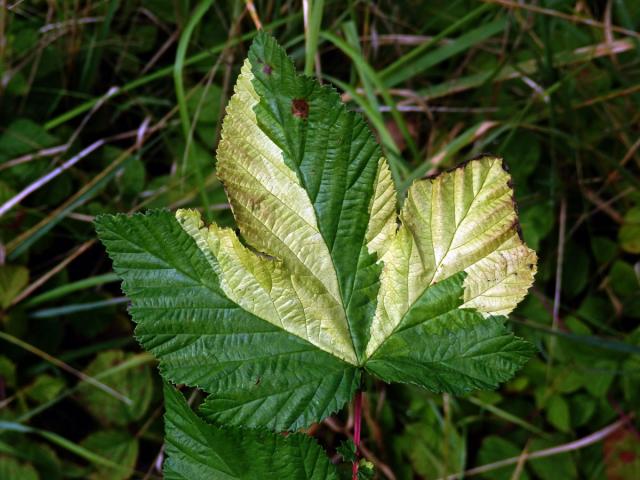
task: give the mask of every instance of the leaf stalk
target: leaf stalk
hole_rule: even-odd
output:
[[[352,480],[357,480],[359,467],[360,453],[361,428],[362,412],[362,390],[357,390],[354,401],[354,428],[353,439],[355,447],[356,447],[355,458],[352,463]]]

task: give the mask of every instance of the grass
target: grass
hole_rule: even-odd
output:
[[[487,151],[504,156],[512,170],[524,238],[540,255],[540,270],[532,293],[511,318],[514,330],[537,345],[540,354],[513,380],[496,392],[477,393],[465,398],[433,395],[410,387],[375,385],[363,403],[365,456],[376,465],[379,478],[453,478],[479,476],[490,479],[638,478],[640,467],[637,412],[640,407],[640,260],[640,175],[640,7],[631,0],[611,2],[516,2],[511,0],[408,2],[337,1],[333,0],[220,2],[196,1],[83,0],[76,2],[7,2],[0,10],[0,379],[0,478],[160,478],[158,459],[162,458],[161,386],[150,358],[136,347],[125,303],[106,256],[96,241],[91,221],[98,213],[184,206],[199,208],[211,221],[232,225],[225,195],[214,174],[215,154],[224,107],[257,25],[274,34],[288,49],[302,71],[336,87],[346,102],[366,117],[389,158],[395,182],[403,192],[414,181]],[[331,455],[349,432],[350,417],[345,413],[310,429]],[[134,401],[130,407],[112,396],[112,392]]]

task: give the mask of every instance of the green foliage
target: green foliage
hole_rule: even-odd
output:
[[[169,456],[164,468],[164,478],[170,479],[199,478],[224,478],[251,479],[258,478],[266,474],[280,478],[338,479],[335,468],[330,462],[319,445],[309,436],[296,433],[285,436],[271,434],[257,430],[233,430],[216,427],[206,423],[191,410],[180,393],[170,386],[165,384],[164,393],[166,412],[166,450]]]
[[[134,354],[117,350],[100,352],[84,371],[85,375],[98,378],[103,383],[126,397],[127,402],[95,387],[86,383],[80,386],[76,395],[79,403],[104,425],[124,426],[143,417],[150,405],[153,387],[150,369],[147,365],[140,365],[133,368],[119,369],[120,365],[133,358]],[[110,370],[114,373],[108,374],[103,373]]]
[[[105,215],[96,218],[97,231],[123,281],[123,289],[131,301],[137,339],[160,360],[161,374],[171,382],[200,388],[210,394],[201,413],[218,424],[288,430],[309,426],[343,407],[358,387],[364,370],[387,382],[414,383],[435,392],[465,393],[474,389],[493,388],[510,377],[534,353],[531,346],[505,329],[504,320],[490,315],[514,307],[478,304],[482,310],[472,308],[484,293],[505,283],[511,273],[489,280],[475,272],[498,249],[506,271],[525,278],[501,291],[503,297],[521,298],[529,286],[518,255],[534,258],[514,233],[511,219],[483,223],[473,217],[472,207],[480,204],[488,215],[503,218],[491,203],[510,182],[496,159],[477,159],[453,176],[427,182],[430,189],[462,188],[460,195],[434,202],[431,224],[421,225],[408,208],[401,217],[406,226],[395,235],[395,195],[380,201],[393,188],[384,159],[362,119],[344,108],[334,91],[296,74],[292,63],[273,39],[261,33],[253,44],[225,120],[218,167],[246,241],[274,259],[264,259],[241,246],[236,237],[214,225],[205,230],[197,213],[179,210],[176,220],[168,211],[154,211],[141,216]],[[402,258],[403,234],[409,227],[416,230],[416,249],[422,249],[421,236],[431,235],[432,250],[440,250],[440,236],[450,237],[446,251],[435,259],[437,269],[421,263],[428,281],[422,283],[422,293],[404,307],[411,288],[399,292],[394,276],[395,262],[418,263],[411,257]],[[167,441],[185,457],[164,466],[170,477],[186,470],[182,463],[203,463],[189,446],[193,431],[183,431],[172,415],[173,402],[168,401]],[[333,295],[343,312],[344,324],[313,310],[324,307],[323,296]],[[395,303],[406,309],[399,323],[383,316]],[[252,119],[248,104],[256,94],[255,119],[236,131],[236,123]],[[227,154],[251,146],[251,153],[227,163]],[[86,371],[102,370],[102,363],[111,361],[105,352]],[[215,463],[197,474],[208,477],[224,467]],[[262,219],[263,205],[284,216],[273,221],[273,211]],[[259,444],[246,443],[242,448],[258,455]],[[306,235],[304,228],[314,228],[316,241]],[[456,252],[456,243],[467,245],[465,253]],[[419,193],[411,194],[407,203],[416,204]],[[254,184],[241,184],[248,171]],[[302,331],[295,323],[296,314],[305,325]],[[480,185],[475,184],[477,170],[483,175]],[[300,191],[297,201],[286,189]],[[460,221],[451,216],[464,207]],[[216,450],[219,440],[205,441]],[[300,301],[301,311],[289,306]],[[494,231],[504,222],[507,230]],[[524,266],[534,272],[535,263]],[[99,404],[86,397],[89,406]],[[492,230],[489,241],[482,237]],[[374,241],[389,245],[376,247]]]
[[[139,446],[138,439],[121,430],[101,430],[91,434],[81,442],[81,445],[87,449],[121,466],[122,470],[113,471],[114,469],[107,466],[100,468],[89,474],[88,478],[92,480],[122,480],[130,477],[133,469],[137,461]]]
[[[202,406],[204,413],[213,418],[233,424],[262,425],[278,430],[299,428],[340,408],[351,396],[358,384],[359,375],[355,369],[301,339],[263,321],[240,308],[225,296],[205,255],[169,212],[157,211],[146,215],[101,217],[98,223],[99,234],[115,260],[114,268],[124,279],[123,288],[129,297],[136,300],[130,311],[138,324],[136,335],[140,343],[160,359],[162,373],[171,381],[200,387],[214,396]],[[184,329],[185,319],[189,319],[189,329]]]
[[[38,480],[39,477],[36,469],[29,464],[22,464],[10,457],[0,456],[0,477],[7,480]]]
[[[490,392],[471,392],[455,397],[408,384],[380,382],[368,370],[340,386],[344,404],[358,385],[365,389],[362,441],[367,450],[359,471],[373,458],[376,478],[439,478],[483,466],[485,478],[511,478],[517,461],[499,470],[490,463],[587,438],[640,407],[640,344],[637,325],[640,314],[637,212],[640,205],[637,143],[639,6],[634,2],[546,2],[544,11],[516,1],[509,7],[492,2],[388,2],[313,0],[307,15],[287,3],[251,2],[265,30],[285,45],[299,71],[316,74],[324,85],[335,85],[350,110],[360,110],[383,148],[401,201],[414,180],[448,170],[461,160],[491,152],[508,160],[524,239],[541,257],[534,290],[509,317],[508,326],[540,352],[512,379]],[[127,309],[132,301],[121,292],[90,221],[94,215],[160,208],[198,208],[208,223],[239,229],[239,244],[252,250],[218,174],[242,155],[215,155],[223,130],[222,119],[256,30],[244,2],[107,1],[41,2],[9,2],[0,19],[0,207],[45,174],[55,175],[0,216],[0,479],[16,471],[24,478],[160,478],[159,453],[163,443],[162,385],[151,354],[139,353]],[[312,383],[284,376],[254,375],[255,361],[237,372],[234,388],[219,382],[232,368],[212,374],[221,389],[206,397],[182,386],[203,420],[214,425],[307,425],[316,413],[303,420],[257,408],[252,395],[261,388],[283,404],[293,390],[292,402],[304,404],[317,380],[335,384],[341,372],[333,354],[313,355],[306,351]],[[634,447],[637,418],[591,446],[522,463],[520,478],[636,479],[638,453]],[[336,448],[348,438],[353,411],[319,404],[310,409],[332,417],[306,430],[337,463]],[[117,438],[137,438],[138,450],[133,468],[110,463],[109,449],[85,450],[83,440],[105,431]],[[105,142],[64,172],[56,169],[98,141]],[[102,352],[122,351],[116,365],[96,361]],[[486,455],[488,440],[495,437],[511,446]],[[115,390],[115,398],[82,376],[92,363],[91,378]],[[187,139],[176,107],[180,102],[192,131]],[[361,256],[358,269],[375,270],[375,256]],[[469,383],[498,381],[477,369]],[[128,390],[144,378],[145,394],[138,397]],[[351,478],[351,465],[338,465],[338,475]],[[178,61],[175,48],[182,37],[189,38]],[[176,65],[185,96],[176,97]],[[415,364],[416,352],[393,356]],[[351,321],[365,303],[352,302]],[[336,145],[339,136],[330,134],[325,145]],[[148,405],[133,420],[139,401]],[[362,295],[374,296],[374,283]],[[206,3],[211,7],[193,20]],[[203,210],[205,193],[211,208]],[[428,220],[429,209],[418,210]]]
[[[29,273],[28,269],[22,266],[6,265],[0,265],[0,307],[6,309],[23,288],[28,284],[29,277]]]

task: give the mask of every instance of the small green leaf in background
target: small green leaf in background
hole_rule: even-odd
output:
[[[57,142],[56,137],[47,132],[40,124],[25,118],[19,118],[12,121],[8,127],[0,135],[0,163],[44,148],[54,146]],[[17,165],[2,174],[12,179],[11,185],[15,188],[21,188],[29,182],[34,180],[46,170],[47,159],[37,159],[35,160]]]
[[[0,306],[3,310],[10,306],[13,300],[22,290],[28,283],[29,279],[29,271],[26,267],[17,265],[0,265]]]
[[[622,249],[629,253],[636,254],[640,254],[640,206],[636,206],[628,211],[625,215],[623,225],[620,229],[618,238]]]
[[[559,395],[553,395],[546,401],[546,412],[548,421],[557,429],[562,432],[568,432],[570,428],[570,416],[569,405],[563,396]]]
[[[574,428],[581,427],[589,422],[596,410],[597,406],[597,400],[590,395],[580,393],[570,398],[570,407],[571,423]]]
[[[554,216],[550,206],[543,203],[536,203],[536,204],[522,209],[520,216],[520,223],[525,241],[531,248],[535,250],[539,249],[541,241],[551,232],[554,224]]]
[[[571,453],[562,453],[562,454],[546,457],[530,460],[531,468],[541,480],[578,479],[576,466]],[[553,447],[566,442],[566,437],[557,435],[547,439],[540,438],[534,439],[530,442],[530,451],[537,451]]]
[[[47,444],[34,441],[27,437],[14,437],[4,436],[0,441],[0,454],[7,454],[12,456],[22,462],[27,462],[37,469],[41,477],[45,480],[57,480],[61,478],[62,472],[62,464],[55,451],[52,447]],[[5,477],[0,476],[3,480]]]
[[[427,478],[436,477],[441,477],[463,471],[465,462],[465,456],[464,439],[457,430],[455,426],[447,423],[436,417],[433,409],[428,404],[416,411],[412,411],[412,416],[416,416],[420,419],[407,424],[403,433],[394,441],[399,449],[408,457],[415,472]]]
[[[344,441],[337,447],[336,452],[341,455],[344,462],[351,462],[357,460],[356,451],[356,447],[352,439],[348,439]]]
[[[128,368],[105,375],[100,375],[105,371],[113,368],[134,357],[135,353],[126,353],[120,350],[112,350],[99,353],[84,371],[86,375],[97,378],[104,383],[131,400],[132,404],[130,405],[85,382],[80,385],[77,394],[78,401],[97,419],[103,424],[121,426],[137,420],[143,417],[149,406],[153,391],[153,385],[149,365],[139,365],[132,368]]]
[[[139,444],[137,439],[131,436],[128,432],[121,430],[100,430],[91,434],[81,442],[81,446],[123,467],[122,472],[106,466],[96,466],[94,471],[87,476],[91,480],[123,480],[130,477],[138,457]]]
[[[41,480],[35,468],[30,464],[19,462],[13,458],[2,455],[0,455],[0,479],[5,480]]]
[[[477,465],[483,465],[518,456],[522,453],[522,450],[512,442],[502,437],[493,435],[485,437],[480,448],[476,462]],[[482,474],[482,478],[489,480],[511,480],[514,471],[516,467],[515,465],[509,465]],[[529,480],[529,476],[526,470],[523,470],[520,475],[520,480]]]
[[[145,183],[145,177],[146,173],[144,164],[138,156],[134,156],[127,164],[126,166],[120,174],[116,176],[116,182],[122,194],[132,196],[138,195],[143,190]]]
[[[612,383],[615,378],[618,365],[616,361],[606,358],[597,358],[592,361],[584,372],[585,379],[584,384],[586,389],[595,397],[604,397],[607,393]]]
[[[573,298],[582,292],[588,283],[589,262],[589,258],[585,249],[576,243],[569,241],[565,247],[567,252],[571,252],[565,258],[563,271],[562,286],[563,298]]]
[[[48,374],[42,374],[37,376],[30,386],[28,386],[25,392],[28,398],[39,404],[53,400],[62,390],[66,386],[65,381],[61,378],[52,376]]]
[[[516,188],[519,192],[526,184],[527,178],[535,171],[540,159],[541,153],[540,140],[537,136],[527,131],[518,130],[511,139],[506,148],[499,148],[499,152],[504,158],[513,160],[508,162],[509,169],[513,177]]]
[[[0,376],[5,385],[6,386],[12,388],[16,386],[16,368],[15,363],[5,356],[0,354]]]
[[[618,251],[618,244],[606,237],[600,236],[594,236],[591,240],[591,248],[596,260],[599,264],[606,264],[612,261],[615,257]]]
[[[636,294],[640,293],[640,284],[633,266],[622,260],[616,260],[613,264],[609,272],[609,283],[614,292],[622,298],[626,298]]]

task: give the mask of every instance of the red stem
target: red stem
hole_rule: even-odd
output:
[[[356,459],[352,463],[352,480],[357,480],[358,475],[360,452],[361,429],[362,409],[362,391],[358,390],[356,393],[354,401],[354,430],[353,439],[356,449]]]

